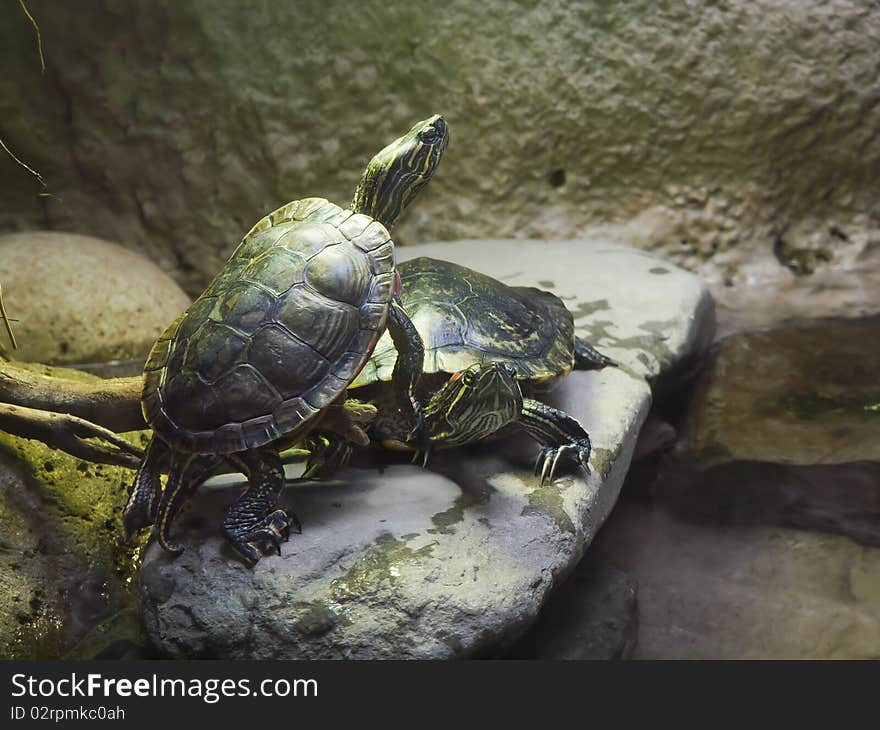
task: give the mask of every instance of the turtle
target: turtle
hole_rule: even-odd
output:
[[[425,403],[424,416],[431,447],[443,448],[474,443],[520,427],[541,445],[536,467],[542,482],[553,479],[559,461],[567,456],[587,471],[591,445],[587,431],[575,418],[532,397],[546,392],[573,368],[598,369],[617,364],[575,335],[573,316],[560,298],[550,292],[530,287],[512,287],[474,270],[452,262],[420,257],[398,265],[402,283],[402,302],[426,347],[423,372],[419,387],[419,399]],[[377,406],[377,414],[370,427],[372,440],[388,448],[413,450],[417,447],[406,436],[406,426],[390,406],[388,386],[397,354],[393,340],[383,335],[365,367],[349,387],[349,392]],[[302,444],[310,451],[304,474],[308,479],[346,463],[353,449],[341,434],[326,434],[318,430]]]
[[[126,535],[153,524],[158,542],[172,553],[184,548],[169,538],[175,515],[203,481],[224,466],[244,473],[249,485],[224,516],[223,531],[234,547],[253,563],[288,539],[291,528],[302,531],[297,516],[276,507],[285,476],[278,450],[304,436],[345,399],[345,391],[366,362],[386,325],[400,354],[392,379],[401,415],[417,432],[423,422],[412,391],[422,369],[422,342],[399,302],[400,280],[395,270],[393,244],[388,229],[430,180],[449,142],[449,126],[440,114],[418,123],[371,159],[347,210],[320,197],[294,200],[264,217],[251,228],[205,291],[159,336],[145,364],[141,411],[153,432],[122,515]],[[357,425],[340,418],[343,433]],[[159,474],[169,472],[164,491]]]

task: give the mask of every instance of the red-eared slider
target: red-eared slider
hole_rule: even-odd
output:
[[[276,506],[284,478],[278,447],[300,438],[317,425],[327,408],[340,398],[366,362],[386,324],[401,354],[392,379],[404,419],[417,426],[412,388],[420,373],[423,353],[420,339],[396,299],[399,286],[394,267],[393,245],[387,230],[432,176],[448,142],[449,130],[442,117],[436,115],[418,124],[371,160],[347,211],[319,197],[293,201],[260,220],[244,238],[212,283],[155,343],[146,365],[142,409],[155,433],[134,482],[123,516],[127,533],[155,523],[159,542],[170,551],[182,550],[168,539],[173,518],[198,485],[226,462],[245,474],[250,485],[228,511],[223,531],[236,548],[255,562],[268,546],[278,547],[299,520]],[[163,491],[159,475],[163,470],[170,472]]]
[[[574,334],[573,316],[560,299],[550,292],[528,287],[510,287],[490,277],[454,263],[421,257],[398,266],[402,282],[402,301],[425,346],[424,368],[417,395],[424,404],[425,425],[432,446],[445,447],[474,443],[518,425],[543,446],[536,469],[542,480],[552,479],[559,460],[565,455],[586,469],[591,449],[588,433],[574,417],[525,395],[538,395],[574,368],[602,368],[614,363]],[[372,438],[391,448],[413,448],[406,441],[406,426],[389,405],[388,386],[397,354],[393,342],[385,335],[349,390],[378,406],[378,417],[372,425]],[[310,475],[338,465],[351,451],[341,438],[315,435],[306,445],[314,450],[305,474]]]

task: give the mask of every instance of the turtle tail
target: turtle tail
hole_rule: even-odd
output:
[[[184,551],[183,546],[171,540],[170,531],[174,521],[181,508],[192,496],[199,485],[211,472],[215,463],[214,459],[192,454],[182,458],[178,457],[172,460],[168,479],[159,504],[156,522],[156,534],[159,544],[167,551],[178,554]]]

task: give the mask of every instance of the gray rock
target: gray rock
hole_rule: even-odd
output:
[[[770,250],[776,231],[792,246],[848,257],[877,227],[880,110],[876,63],[880,8],[873,0],[734,0],[723,3],[610,3],[447,0],[441,10],[426,2],[356,3],[297,2],[225,3],[156,0],[134,10],[125,2],[28,0],[41,27],[48,71],[41,76],[31,27],[21,12],[0,17],[0,48],[5,49],[0,105],[4,139],[19,156],[42,172],[55,198],[38,197],[38,183],[4,155],[0,159],[1,226],[7,229],[40,226],[94,233],[146,250],[194,294],[204,286],[244,231],[264,213],[303,194],[348,200],[368,158],[416,119],[440,110],[454,126],[454,143],[432,190],[399,229],[400,241],[494,236],[571,237],[592,225],[637,216],[639,223],[626,236],[720,277],[746,278],[755,255]]]
[[[621,500],[602,532],[595,549],[639,581],[639,637],[634,659],[879,659],[880,650],[880,549],[862,546],[843,536],[764,526],[708,526],[691,524],[660,509],[651,509],[628,500]]]
[[[511,653],[509,658],[552,660],[598,660],[627,659],[632,656],[638,642],[638,581],[632,576],[614,567],[594,551],[590,551],[578,565],[562,586],[551,597],[543,609],[537,622],[517,643]]]
[[[512,282],[554,288],[575,312],[578,331],[622,364],[599,372],[575,372],[553,393],[553,401],[580,419],[591,433],[594,444],[590,478],[568,474],[541,488],[531,472],[535,446],[517,438],[470,449],[437,453],[427,471],[405,464],[346,470],[337,481],[288,488],[283,501],[300,515],[305,529],[283,546],[282,556],[267,556],[252,570],[236,559],[219,534],[223,511],[239,490],[222,484],[204,488],[176,529],[188,550],[175,559],[153,543],[145,553],[141,584],[146,628],[154,644],[171,656],[219,656],[239,658],[393,657],[430,658],[470,656],[511,643],[534,619],[549,593],[573,568],[614,505],[652,396],[645,376],[655,377],[706,346],[713,333],[712,299],[698,279],[639,251],[579,240],[553,245],[526,241],[481,241],[411,247],[406,256],[429,255],[449,258]]]
[[[58,364],[79,364],[113,360],[144,359],[153,343],[169,323],[190,304],[189,298],[172,279],[148,259],[119,245],[93,237],[43,231],[0,236],[0,282],[8,315],[18,320],[12,324],[20,348],[15,353],[20,360]]]
[[[690,517],[725,523],[756,523],[790,525],[842,533],[867,544],[880,545],[880,386],[876,377],[880,369],[880,316],[858,320],[823,320],[731,336],[721,343],[697,388],[676,454],[665,462],[650,493],[659,501]]]

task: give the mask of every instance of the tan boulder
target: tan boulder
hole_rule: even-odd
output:
[[[189,298],[170,276],[145,257],[120,245],[97,238],[67,233],[34,231],[0,236],[0,284],[3,288],[4,302],[9,316],[17,320],[13,325],[19,347],[15,355],[20,360],[64,364],[88,363],[143,358],[162,330],[190,303]]]

